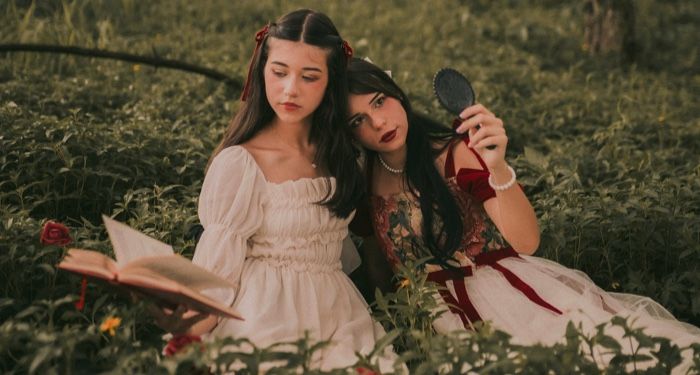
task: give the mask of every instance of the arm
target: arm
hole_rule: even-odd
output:
[[[521,188],[516,184],[512,187],[503,191],[496,191],[496,198],[488,200],[484,203],[485,210],[500,232],[518,253],[530,255],[536,251],[539,245],[540,233],[536,215],[528,199]],[[505,162],[501,167],[488,168],[495,183],[500,184],[506,183],[512,177]]]
[[[539,245],[540,233],[536,215],[528,199],[518,185],[514,185],[504,191],[496,191],[496,199],[490,199],[484,202],[484,209],[505,239],[518,252],[524,254],[533,254]],[[505,155],[508,139],[502,121],[482,105],[478,104],[464,110],[459,117],[467,119],[456,130],[461,133],[468,131],[470,142],[469,146],[477,152],[486,165],[495,184],[500,185],[507,182],[512,178],[505,159]],[[455,149],[455,161],[457,168],[467,168],[482,169],[475,155],[461,142]],[[485,147],[495,145],[495,149],[491,150]]]
[[[240,286],[240,279],[248,247],[247,240],[255,233],[262,223],[263,213],[260,193],[263,189],[264,178],[249,153],[239,146],[225,149],[215,157],[206,174],[199,197],[198,208],[199,217],[204,229],[196,248],[192,263],[206,269],[233,284],[236,288],[219,288],[202,290],[202,294],[230,307]],[[158,325],[172,333],[205,334],[215,328],[221,318],[204,314],[178,307],[174,312],[163,308],[160,312],[152,311]]]

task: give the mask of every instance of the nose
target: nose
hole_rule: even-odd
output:
[[[297,80],[293,77],[290,76],[284,86],[284,94],[288,97],[296,97],[298,94],[298,89]]]
[[[379,114],[375,114],[371,116],[371,121],[372,127],[376,129],[376,130],[380,130],[381,129],[386,125],[387,121],[385,116],[377,115]]]

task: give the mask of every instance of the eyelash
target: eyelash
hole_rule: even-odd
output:
[[[351,129],[355,129],[361,125],[365,120],[365,116],[363,115],[359,115],[353,119],[349,124]],[[373,108],[378,108],[382,107],[386,99],[386,95],[380,95],[374,102],[372,105]]]
[[[382,106],[383,106],[385,99],[386,101],[386,97],[385,95],[381,95],[376,99],[374,104],[373,107],[375,108],[379,108]]]
[[[365,119],[364,115],[360,115],[356,117],[350,122],[350,127],[351,129],[355,129],[359,127],[364,121]]]
[[[302,76],[302,79],[307,82],[314,82],[318,80],[318,77],[312,77]],[[274,71],[271,72],[277,77],[281,78],[287,75],[286,74],[286,73],[272,70]]]

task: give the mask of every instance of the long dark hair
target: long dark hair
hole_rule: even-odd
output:
[[[227,147],[244,143],[252,138],[261,130],[270,124],[275,114],[265,95],[264,68],[268,58],[268,41],[270,37],[294,41],[299,41],[328,50],[327,64],[328,70],[328,84],[319,107],[314,112],[308,141],[316,146],[316,156],[314,162],[331,176],[336,178],[336,188],[332,196],[326,196],[320,203],[329,208],[338,217],[349,217],[363,193],[364,184],[351,141],[352,135],[346,125],[347,113],[347,59],[342,47],[343,41],[332,21],[325,14],[307,9],[301,9],[288,13],[270,25],[262,44],[252,58],[251,77],[246,101],[242,102],[240,109],[231,121],[225,132],[222,140],[213,153],[212,158]]]
[[[457,202],[447,184],[435,166],[435,160],[446,148],[455,137],[455,133],[449,128],[425,115],[414,112],[406,95],[401,89],[384,71],[373,64],[364,60],[355,58],[350,63],[348,70],[348,85],[351,94],[360,95],[379,92],[399,100],[406,113],[408,121],[407,148],[407,158],[404,170],[404,181],[413,195],[418,199],[423,219],[422,224],[423,242],[430,254],[434,257],[433,261],[444,266],[449,266],[447,262],[460,247],[464,229],[464,221]],[[377,153],[371,150],[366,150],[366,166],[372,166]],[[441,224],[436,228],[436,216]]]

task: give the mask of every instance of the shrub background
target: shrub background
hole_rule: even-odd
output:
[[[700,325],[700,111],[698,107],[700,89],[697,38],[700,28],[700,3],[684,1],[637,0],[638,59],[634,65],[621,66],[615,56],[590,57],[582,46],[583,15],[580,1],[387,1],[383,2],[257,1],[8,1],[0,2],[0,43],[35,42],[91,47],[178,59],[223,71],[242,81],[245,77],[256,30],[287,11],[305,6],[326,12],[360,56],[367,56],[388,70],[411,97],[415,107],[449,123],[449,117],[432,98],[431,77],[440,67],[451,66],[463,72],[473,83],[478,99],[505,120],[510,137],[509,156],[537,211],[542,229],[542,244],[537,254],[583,271],[606,290],[645,294],[666,306],[678,319]],[[0,326],[0,369],[21,371],[71,367],[90,362],[96,371],[157,363],[160,335],[139,310],[121,297],[103,293],[101,286],[89,284],[86,311],[77,313],[71,304],[79,289],[79,279],[54,270],[64,250],[38,244],[39,232],[45,219],[55,219],[70,225],[76,246],[111,252],[99,216],[106,213],[166,242],[190,257],[194,249],[190,227],[197,222],[196,201],[208,157],[237,106],[238,91],[197,75],[122,62],[61,55],[16,53],[0,55]],[[125,317],[117,339],[98,330],[102,318],[115,314]]]

